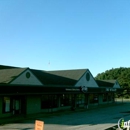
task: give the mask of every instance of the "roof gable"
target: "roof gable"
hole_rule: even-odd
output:
[[[90,71],[87,69],[85,73],[83,75],[77,82],[75,85],[76,86],[80,86],[93,87],[98,87],[98,86]]]
[[[119,85],[118,81],[116,81],[113,87],[114,88],[121,88],[120,83]]]
[[[25,85],[43,85],[36,76],[32,73],[30,69],[29,68],[27,69],[16,78],[12,81],[11,80],[10,84],[14,84]]]
[[[1,69],[0,72],[0,83],[4,83],[7,84],[14,80],[16,78],[23,72],[28,68],[13,68],[11,69]]]

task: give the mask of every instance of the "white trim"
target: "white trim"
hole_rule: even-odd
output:
[[[14,80],[9,84],[16,84],[29,85],[43,85],[35,75],[28,69],[24,72]],[[30,73],[30,77],[28,78],[26,77],[26,73],[29,72]]]

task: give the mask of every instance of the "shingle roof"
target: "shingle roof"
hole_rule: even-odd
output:
[[[115,82],[118,80],[103,80],[103,81],[115,84]]]
[[[38,70],[30,69],[32,73],[34,73],[35,76],[45,85],[64,85],[62,86],[66,85],[71,86],[76,84],[76,83],[82,76],[86,71],[88,69],[83,69],[71,70],[49,71]],[[1,84],[6,83],[6,84],[9,83],[17,77],[24,71],[28,68],[19,68],[8,66],[0,65],[0,82]]]
[[[74,70],[65,70],[51,71],[46,71],[50,74],[54,74],[54,75],[63,77],[75,80],[80,80],[78,79],[82,77],[81,76],[88,70],[86,69],[76,69]]]
[[[8,69],[17,68],[19,67],[10,66],[4,65],[0,65],[0,70],[3,69]]]
[[[10,69],[1,69],[0,72],[0,83],[7,83],[5,84],[9,83],[17,77],[24,71],[28,68],[12,68]]]
[[[76,83],[82,76],[87,70],[88,69],[83,69],[71,70],[67,70],[51,71],[47,71],[37,70],[31,69],[31,70],[38,79],[45,85],[66,85],[70,86],[69,85],[71,86],[76,84]]]
[[[113,87],[116,80],[96,80],[97,83],[99,87]]]

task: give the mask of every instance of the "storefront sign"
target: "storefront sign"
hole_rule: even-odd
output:
[[[36,120],[35,123],[35,130],[44,130],[44,122],[42,121]]]
[[[70,89],[72,88],[67,88],[64,90],[69,91],[78,91],[80,90],[76,88]]]
[[[106,91],[115,92],[116,90],[116,88],[106,88]]]
[[[84,86],[82,86],[81,89],[82,92],[87,92],[88,90],[88,88]]]

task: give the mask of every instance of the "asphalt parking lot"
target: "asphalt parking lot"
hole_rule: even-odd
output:
[[[127,121],[130,119],[130,102],[126,102],[124,103],[117,103],[117,104],[105,107],[95,108],[87,110],[82,110],[78,111],[58,113],[47,116],[43,116],[41,115],[38,117],[23,120],[17,123],[6,124],[0,125],[0,130],[34,130],[34,124],[35,120],[40,120],[45,122],[44,130],[104,130],[110,127],[117,125],[119,119],[122,118],[124,118],[126,122]]]

